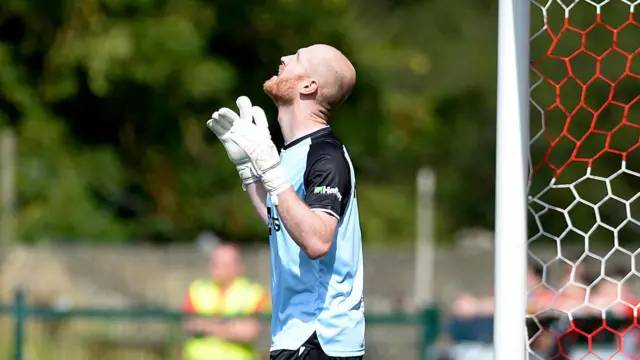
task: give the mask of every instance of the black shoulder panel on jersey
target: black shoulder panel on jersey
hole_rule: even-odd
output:
[[[345,156],[343,145],[330,131],[313,137],[307,155],[307,166],[304,176],[304,185],[306,193],[305,201],[311,209],[328,212],[339,219],[344,213],[352,191],[350,166]]]

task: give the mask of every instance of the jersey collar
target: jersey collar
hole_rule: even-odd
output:
[[[285,146],[281,149],[283,150],[287,150],[299,144],[305,140],[313,137],[331,132],[332,130],[330,126],[327,126],[320,129],[314,131],[308,134],[302,136],[284,145]]]

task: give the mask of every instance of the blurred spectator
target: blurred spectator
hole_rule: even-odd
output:
[[[452,316],[459,318],[469,318],[493,314],[493,296],[483,297],[476,297],[468,293],[463,293],[458,296],[454,302],[452,308]]]
[[[610,314],[620,317],[632,317],[634,314],[634,308],[639,302],[629,286],[628,282],[622,280],[628,275],[628,271],[621,268],[615,268],[606,278],[600,278],[592,287],[588,302],[592,306],[598,309],[603,310]]]
[[[193,281],[184,300],[184,312],[200,315],[203,317],[193,317],[185,322],[184,329],[191,337],[185,345],[183,359],[188,360],[254,360],[258,358],[257,353],[252,344],[261,331],[261,325],[258,319],[250,316],[270,310],[270,299],[262,286],[251,282],[246,278],[242,276],[244,270],[240,248],[229,244],[219,245],[211,254],[209,261],[209,279]],[[243,318],[228,318],[235,316],[246,316]]]
[[[629,273],[624,269],[615,269],[607,273],[607,277],[601,276],[601,267],[586,261],[578,261],[575,265],[569,264],[562,268],[562,278],[556,291],[551,286],[544,268],[537,260],[529,259],[527,278],[528,312],[536,315],[537,322],[529,321],[529,336],[533,337],[530,347],[539,359],[578,358],[609,358],[608,354],[622,358],[640,358],[640,331],[636,323],[634,309],[640,302],[633,294],[627,281],[622,281]],[[492,322],[493,304],[493,297],[476,297],[466,292],[458,296],[452,307],[452,318],[448,326],[449,333],[439,339],[439,359],[490,359],[492,355],[491,347],[493,326]],[[602,323],[603,311],[606,316],[606,326]],[[585,334],[593,334],[587,344]]]
[[[453,317],[449,325],[449,338],[443,338],[442,345],[451,341],[458,344],[471,342],[488,343],[492,342],[493,330],[494,296],[476,297],[468,293],[462,293],[455,300],[452,307],[452,313]],[[534,313],[538,311],[543,310],[551,306],[553,302],[555,293],[543,284],[543,267],[536,261],[530,259],[527,274],[528,308],[530,313]]]
[[[478,298],[468,293],[462,293],[456,299],[452,305],[452,316],[447,325],[447,331],[440,334],[437,344],[435,358],[438,360],[446,360],[463,358],[472,353],[477,358],[477,351],[471,349],[481,349],[478,351],[491,351],[491,346],[493,331],[493,297]]]
[[[463,293],[458,296],[454,302],[452,308],[452,317],[448,325],[448,331],[439,338],[438,345],[438,359],[462,359],[471,358],[475,359],[486,358],[492,353],[493,329],[494,296],[476,297],[468,293]]]
[[[566,264],[563,269],[563,275],[557,293],[549,289],[549,293],[538,295],[537,304],[531,305],[537,312],[544,311],[536,316],[539,321],[545,319],[552,319],[544,328],[544,329],[536,334],[528,334],[531,336],[536,335],[531,347],[542,359],[553,358],[558,355],[561,348],[564,353],[569,353],[569,344],[564,342],[567,338],[561,339],[560,336],[570,329],[572,325],[569,317],[567,311],[578,309],[585,303],[586,297],[586,287],[589,282],[586,263],[573,264]],[[532,266],[530,271],[534,273],[541,273],[541,271]],[[531,264],[536,264],[532,260]]]
[[[527,310],[529,314],[533,314],[542,313],[537,315],[538,317],[550,314],[543,311],[553,308],[556,293],[546,285],[544,277],[544,268],[536,259],[529,258],[527,277]],[[531,346],[534,350],[547,349],[551,348],[555,342],[554,338],[543,333],[542,336],[538,336],[535,341]],[[532,333],[528,336],[533,336],[537,334]]]
[[[544,331],[540,333],[532,347],[544,359],[556,358],[561,353],[568,354],[575,352],[581,354],[580,359],[584,356],[597,356],[601,358],[606,358],[606,354],[613,348],[622,350],[627,357],[638,358],[638,331],[636,326],[623,325],[616,329],[612,329],[613,322],[606,322],[605,328],[602,319],[603,313],[607,314],[606,319],[623,319],[622,324],[634,323],[634,307],[639,303],[626,282],[621,282],[628,273],[622,269],[615,269],[607,278],[601,277],[601,270],[599,266],[592,268],[583,263],[573,267],[568,265],[565,269],[564,285],[559,292],[553,307],[562,311],[555,311],[551,314],[554,320],[547,325]],[[584,351],[576,348],[584,333],[600,334],[592,339],[593,343],[588,345],[582,344]],[[607,345],[606,338],[611,340],[611,346]],[[591,289],[588,298],[586,288]]]
[[[575,264],[566,264],[564,268],[564,274],[558,290],[555,296],[555,300],[552,308],[569,311],[574,310],[586,303],[586,289],[591,283],[588,275],[589,273],[590,265],[584,262],[579,262]]]
[[[615,268],[608,276],[611,280],[602,278],[595,282],[588,300],[588,302],[597,314],[601,316],[601,311],[605,312],[607,318],[626,318],[635,319],[635,313],[634,309],[640,302],[633,293],[628,283],[623,279],[630,273],[622,268]],[[627,354],[637,357],[640,353],[639,339],[640,333],[636,324],[635,320],[631,327],[624,325],[616,330],[621,334],[620,337],[622,350]],[[617,336],[614,339],[616,347],[619,340]]]
[[[530,259],[527,274],[527,303],[528,313],[533,314],[542,311],[551,307],[556,293],[544,284],[544,268],[535,259]]]

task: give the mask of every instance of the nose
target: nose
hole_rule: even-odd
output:
[[[292,59],[295,55],[287,55],[282,57],[281,58],[281,64],[283,65],[287,65]]]

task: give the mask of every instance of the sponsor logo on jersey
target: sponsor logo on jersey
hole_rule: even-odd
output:
[[[342,195],[337,187],[320,186],[314,188],[314,194],[316,194],[335,195],[338,199],[340,202],[342,199]]]

